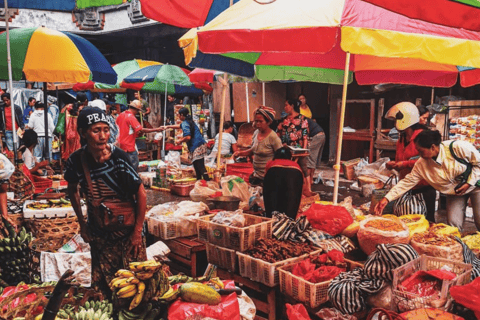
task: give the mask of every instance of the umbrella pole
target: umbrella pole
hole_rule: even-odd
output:
[[[434,87],[432,87],[431,94],[431,105],[435,104],[434,103]]]
[[[165,143],[167,131],[165,130],[164,132],[162,141],[163,143],[161,154],[162,161],[163,160],[165,160]],[[165,96],[164,113],[164,128],[166,125],[166,116],[167,98],[167,83],[165,83]]]
[[[247,112],[247,122],[250,123],[250,114],[249,99],[248,90],[249,92],[248,88],[249,90],[248,82],[246,82],[245,85],[246,100]]]
[[[262,105],[265,106],[266,106],[266,102],[264,101],[266,101],[265,92],[265,82],[262,82]]]
[[[10,17],[8,11],[8,2],[9,1],[5,0],[4,4],[5,6],[5,15],[6,31],[7,53],[7,61],[9,80],[9,90],[11,97],[11,102],[10,100],[11,106],[12,125],[13,147],[14,161],[16,164],[17,158],[17,150],[16,146],[17,140],[16,130],[15,111],[15,106],[13,102],[13,84],[12,80],[13,76],[12,74],[11,57],[10,41],[9,34],[9,19]]]
[[[226,98],[227,82],[227,75],[225,72],[224,76],[223,81],[220,81],[223,86],[222,90],[221,111],[220,117],[219,134],[218,148],[217,155],[217,168],[221,167],[220,166],[221,151],[223,134],[224,121],[225,107],[226,101],[225,103]]]
[[[336,157],[336,162],[334,166],[335,174],[334,186],[333,199],[333,203],[337,205],[338,197],[339,179],[340,163],[342,147],[343,131],[345,112],[347,92],[348,80],[349,69],[350,59],[350,53],[347,51],[346,58],[344,78],[342,97],[342,100],[339,125],[338,130],[337,152]]]
[[[48,103],[47,86],[47,82],[44,82],[44,128],[45,140],[44,155],[44,159],[49,160],[50,160],[49,151],[49,140],[48,119]]]

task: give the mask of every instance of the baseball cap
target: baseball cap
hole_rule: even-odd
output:
[[[84,107],[80,112],[77,119],[77,129],[86,129],[92,125],[99,122],[103,122],[109,124],[108,120],[104,111],[97,107]]]

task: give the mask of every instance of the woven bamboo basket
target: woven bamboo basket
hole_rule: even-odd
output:
[[[45,296],[45,294],[53,292],[55,286],[46,286],[44,287],[33,287],[13,294],[7,297],[0,302],[0,319],[11,319],[17,317],[25,317],[25,320],[30,320],[36,318],[33,314],[34,310],[40,306],[46,307],[48,300]],[[26,303],[23,302],[27,296],[33,293],[37,295],[34,301]],[[14,308],[10,306],[13,301],[18,298],[20,298],[20,303]]]
[[[66,216],[68,217],[56,218],[28,219],[26,223],[36,239],[32,242],[36,247],[35,251],[46,251],[55,252],[71,239],[74,235],[79,233],[80,227],[76,216]]]

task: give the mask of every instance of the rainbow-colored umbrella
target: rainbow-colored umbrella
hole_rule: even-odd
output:
[[[99,50],[88,41],[81,37],[70,33],[57,31],[42,27],[36,28],[23,28],[10,30],[10,40],[12,55],[11,59],[13,80],[21,80],[24,73],[27,80],[37,82],[68,82],[72,83],[83,82],[90,80],[114,84],[117,80],[117,74]],[[1,33],[0,38],[0,79],[8,79],[6,33]]]
[[[191,30],[179,40],[179,45],[183,48],[187,59],[199,59],[202,63],[189,65],[193,67],[200,67],[231,72],[224,67],[232,68],[232,61],[247,68],[253,73],[253,64],[265,54],[271,55],[277,62],[269,64],[278,67],[296,67],[309,68],[321,75],[325,72],[331,74],[336,63],[345,63],[343,100],[340,117],[334,197],[336,203],[338,194],[338,178],[344,113],[346,97],[346,87],[351,64],[355,65],[355,58],[349,63],[351,54],[362,54],[385,58],[398,58],[419,59],[438,64],[457,65],[476,68],[480,68],[480,33],[461,29],[457,29],[411,19],[360,0],[300,0],[296,1],[278,0],[268,3],[255,0],[243,0],[226,10],[205,26],[195,30]],[[346,53],[344,61],[340,56],[331,58],[332,64],[325,65],[324,58],[339,45]],[[313,54],[318,55],[318,59],[299,59]],[[415,81],[415,77],[411,77],[408,81]]]

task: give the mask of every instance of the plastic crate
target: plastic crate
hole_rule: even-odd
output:
[[[33,182],[35,189],[35,194],[44,193],[46,190],[47,189],[52,187],[53,183],[53,181],[49,179],[38,177],[34,175],[33,176]]]
[[[304,260],[310,256],[319,254],[324,251],[320,249],[307,254],[273,263],[258,259],[237,251],[239,272],[241,276],[251,279],[253,281],[259,282],[271,287],[277,286],[279,283],[279,267],[289,264],[293,264]]]
[[[453,261],[446,259],[429,256],[425,255],[421,255],[420,257],[394,270],[393,277],[392,309],[401,312],[422,308],[434,307],[448,312],[452,305],[452,299],[449,293],[450,286],[459,285],[465,285],[471,281],[472,266],[468,264]],[[415,294],[405,292],[398,290],[398,285],[407,278],[417,271],[427,271],[439,269],[446,266],[458,276],[453,281],[445,280],[443,281],[439,299],[434,300],[430,297],[421,297]],[[445,301],[444,305],[441,301]]]
[[[311,308],[315,308],[328,301],[328,287],[332,280],[319,283],[313,283],[306,280],[301,277],[295,275],[291,272],[296,263],[292,263],[278,268],[279,274],[280,291],[298,301],[308,304]],[[347,271],[351,271],[358,267],[363,268],[364,264],[362,263],[345,259],[347,266]]]
[[[216,245],[242,252],[252,248],[257,240],[261,238],[271,238],[273,221],[271,218],[266,218],[248,214],[244,214],[246,222],[246,227],[238,227],[228,226],[211,222],[211,219],[216,215],[214,214],[201,217],[197,220],[198,234],[199,240]]]
[[[237,257],[236,252],[237,251],[221,247],[208,243],[206,244],[207,261],[211,264],[215,265],[220,268],[225,269],[232,272],[237,272]]]
[[[176,238],[192,236],[197,234],[197,225],[196,220],[187,219],[181,218],[177,218],[169,220],[161,220],[154,218],[151,217],[147,218],[148,232],[153,235],[163,240],[175,239]]]

